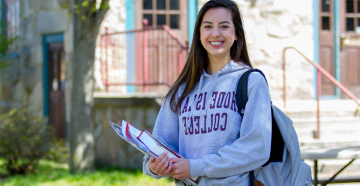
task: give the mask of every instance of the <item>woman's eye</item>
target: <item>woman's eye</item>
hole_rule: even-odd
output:
[[[224,25],[222,26],[220,27],[222,28],[230,28],[228,26]]]
[[[211,26],[210,25],[206,25],[206,26],[203,27],[205,28],[211,28]]]

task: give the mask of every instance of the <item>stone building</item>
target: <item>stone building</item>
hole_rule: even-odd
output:
[[[281,101],[283,96],[283,51],[285,47],[295,47],[311,60],[321,65],[352,91],[359,95],[360,81],[359,48],[356,44],[360,26],[360,17],[350,12],[360,12],[356,1],[324,0],[235,0],[242,14],[250,58],[255,67],[263,70],[268,78],[272,100]],[[39,116],[50,117],[50,123],[56,126],[59,136],[66,137],[66,125],[70,124],[70,109],[70,98],[72,83],[71,70],[73,45],[72,40],[73,28],[70,9],[66,5],[65,0],[1,0],[1,17],[4,24],[11,24],[15,31],[6,30],[7,34],[16,32],[21,36],[17,47],[8,52],[15,64],[1,74],[0,89],[0,106],[19,107],[25,105]],[[117,137],[108,124],[109,119],[120,124],[121,119],[132,121],[135,127],[151,130],[166,89],[159,92],[155,90],[143,93],[129,84],[109,86],[108,93],[104,75],[102,56],[109,51],[103,49],[104,35],[127,30],[142,29],[144,17],[149,20],[148,26],[168,25],[182,43],[191,42],[197,12],[207,0],[110,0],[110,7],[101,25],[97,41],[94,65],[95,86],[94,99],[94,135],[96,143],[96,161],[103,164],[110,164],[125,167],[139,167],[141,156]],[[313,66],[294,50],[287,50],[286,57],[287,100],[312,100],[316,98],[317,76]],[[128,52],[128,45],[117,51],[122,60],[112,61],[119,67],[115,74],[121,82],[128,82],[137,77],[136,68]],[[322,78],[322,96],[338,99],[344,95],[324,78]],[[113,42],[123,42],[124,38],[113,38]],[[124,156],[131,156],[135,158],[126,162]]]

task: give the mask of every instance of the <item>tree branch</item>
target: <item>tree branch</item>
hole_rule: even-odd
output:
[[[97,25],[97,27],[96,27],[97,29],[100,25],[102,21],[103,20],[106,13],[109,9],[109,0],[102,0],[100,4],[99,10],[97,12],[95,18],[95,25]]]
[[[103,20],[105,14],[109,9],[109,0],[102,0],[100,4],[100,7],[97,15],[97,19],[100,20],[100,19]]]

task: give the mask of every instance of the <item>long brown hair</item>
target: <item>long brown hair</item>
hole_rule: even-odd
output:
[[[193,91],[202,74],[202,70],[207,68],[209,63],[207,52],[203,46],[200,40],[200,28],[202,20],[204,15],[209,9],[218,7],[222,7],[228,9],[232,14],[232,20],[234,24],[235,28],[235,33],[238,39],[234,41],[234,43],[230,50],[230,55],[232,60],[236,62],[241,62],[246,65],[252,67],[248,54],[243,26],[242,18],[239,9],[236,4],[231,0],[211,0],[204,4],[199,13],[196,20],[194,33],[191,47],[189,55],[184,67],[179,76],[165,97],[165,101],[171,96],[170,100],[170,104],[172,111],[177,112],[182,102],[188,94],[189,94]],[[177,97],[177,93],[180,86],[185,82],[185,88],[181,95],[176,102]]]

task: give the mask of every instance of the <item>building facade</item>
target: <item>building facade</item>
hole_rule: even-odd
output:
[[[250,58],[254,66],[262,70],[268,78],[272,100],[283,100],[283,53],[285,47],[295,47],[309,59],[321,65],[339,81],[349,88],[355,95],[360,96],[360,60],[359,56],[360,12],[358,1],[346,0],[235,0],[242,14]],[[66,0],[1,0],[1,18],[3,25],[8,25],[4,34],[11,35],[20,35],[20,40],[9,52],[13,65],[1,73],[0,90],[0,105],[17,108],[26,106],[39,116],[47,116],[56,128],[60,137],[66,137],[66,123],[70,122],[70,98],[72,83],[71,71],[72,57],[73,28],[70,9]],[[112,61],[117,68],[113,75],[118,77],[120,82],[130,82],[139,76],[138,66],[134,62],[129,51],[132,36],[121,37],[108,41],[104,35],[129,30],[143,30],[143,19],[147,18],[149,26],[167,25],[182,44],[191,43],[197,12],[207,0],[110,0],[110,7],[101,25],[97,41],[94,65],[95,86],[94,131],[97,147],[101,146],[101,150],[97,150],[98,161],[107,163],[105,153],[113,158],[116,165],[127,167],[137,167],[137,163],[121,163],[121,157],[131,153],[128,147],[111,143],[118,138],[109,137],[111,131],[106,124],[108,120],[119,121],[123,118],[136,121],[136,126],[152,128],[162,97],[167,89],[149,91],[149,94],[142,94],[142,97],[149,97],[156,101],[145,101],[143,106],[137,102],[121,103],[116,107],[113,102],[104,101],[105,105],[101,101],[108,95],[120,97],[130,96],[142,90],[128,84],[107,87],[104,82],[103,55],[109,51],[103,47],[104,42],[122,42],[126,44],[115,52],[121,57]],[[316,99],[317,76],[314,67],[302,56],[293,49],[286,50],[286,81],[287,99],[297,100]],[[326,79],[322,75],[321,82],[321,93],[322,97],[337,99],[346,97]],[[130,103],[137,105],[132,108]]]

